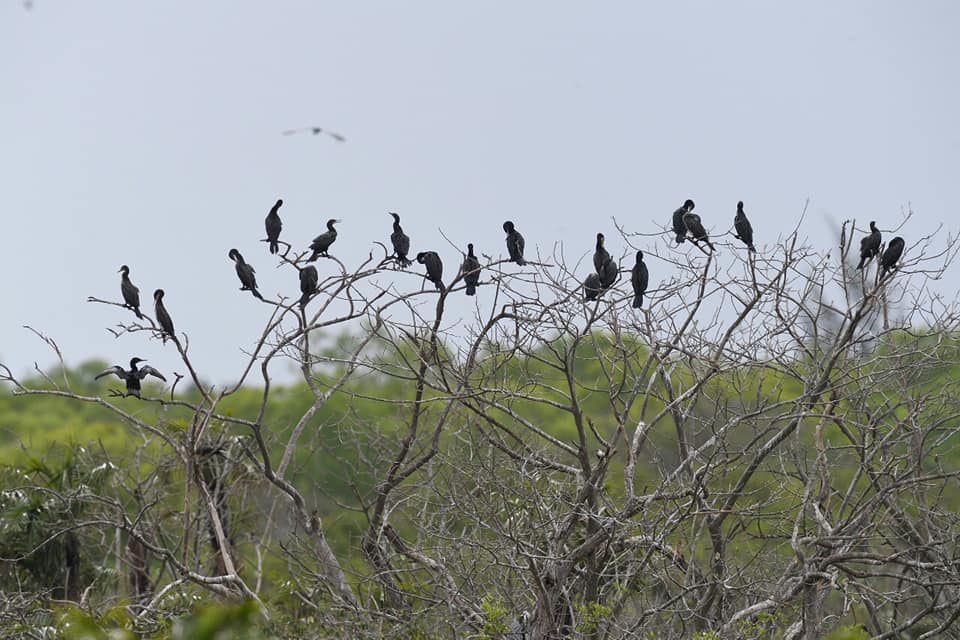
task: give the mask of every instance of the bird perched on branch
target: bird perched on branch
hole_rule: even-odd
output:
[[[263,300],[262,295],[258,292],[254,268],[250,264],[246,263],[238,250],[234,248],[229,251],[228,255],[235,263],[236,272],[242,284],[241,290],[249,290],[258,299]]]
[[[683,215],[683,222],[692,240],[696,243],[701,241],[705,242],[712,251],[714,247],[710,241],[706,231],[703,226],[699,215],[688,212]]]
[[[466,295],[471,296],[475,295],[477,287],[479,283],[481,266],[474,253],[474,244],[468,243],[468,250],[467,255],[462,263],[461,270],[466,288]]]
[[[283,203],[283,199],[278,199],[274,205],[270,210],[265,220],[265,225],[270,253],[275,254],[279,253],[279,246],[278,241],[280,233],[282,229],[282,222],[279,216],[278,211]]]
[[[126,387],[126,395],[130,395],[140,398],[141,382],[147,375],[151,375],[165,382],[166,378],[157,370],[149,365],[138,369],[138,363],[147,361],[134,356],[130,361],[130,370],[124,370],[122,366],[116,365],[107,369],[95,376],[95,380],[112,374],[125,381]]]
[[[631,282],[634,293],[634,297],[632,305],[633,308],[642,308],[643,297],[648,287],[649,276],[647,267],[643,260],[643,251],[637,251],[636,256],[636,262],[631,273]]]
[[[400,224],[400,217],[397,213],[389,212],[389,215],[393,217],[393,231],[390,237],[394,252],[393,257],[400,266],[400,267],[405,268],[409,266],[411,262],[407,257],[410,247],[410,239],[404,232]]]
[[[584,300],[587,301],[597,300],[598,297],[602,290],[601,277],[596,273],[592,271],[585,279],[583,283],[584,295]]]
[[[685,242],[687,229],[686,225],[684,224],[683,217],[685,214],[693,211],[695,204],[693,200],[687,199],[681,207],[674,211],[672,218],[672,224],[673,230],[676,235],[676,243],[679,244]]]
[[[609,288],[616,280],[619,271],[618,266],[604,246],[605,236],[601,233],[597,233],[596,249],[593,258],[595,269],[603,289]]]
[[[175,331],[172,319],[167,311],[163,302],[163,298],[165,294],[162,289],[158,289],[154,293],[155,311],[156,318],[161,328],[161,336],[165,345],[167,337],[175,340]]]
[[[903,253],[905,246],[905,240],[901,237],[897,236],[890,242],[880,258],[881,271],[879,277],[882,282],[888,272],[897,269],[897,264]]]
[[[753,233],[752,226],[745,213],[743,207],[743,201],[737,203],[737,211],[735,217],[734,224],[736,232],[733,236],[745,243],[749,251],[755,252],[755,248],[753,242]]]
[[[314,135],[318,135],[324,133],[338,142],[345,142],[346,138],[340,134],[332,131],[326,130],[321,127],[302,127],[298,128],[285,130],[281,133],[286,136],[293,135],[300,132],[308,132]]]
[[[122,274],[121,281],[121,292],[126,306],[134,311],[138,319],[143,319],[143,315],[140,311],[140,305],[139,290],[132,282],[129,277],[129,267],[123,264],[118,272]]]
[[[525,242],[523,237],[515,228],[513,221],[504,221],[503,228],[506,233],[506,243],[509,256],[511,261],[515,262],[523,267],[526,263],[523,257]]]
[[[442,261],[437,253],[432,251],[418,253],[416,257],[417,262],[425,266],[427,274],[427,279],[434,283],[436,289],[442,292],[445,290],[442,280],[442,274],[443,268]]]
[[[302,294],[299,303],[302,309],[306,305],[309,299],[316,291],[318,283],[318,271],[313,265],[309,265],[300,270],[299,274],[300,288]]]
[[[872,232],[861,240],[860,257],[860,261],[856,268],[861,270],[869,260],[878,255],[882,239],[882,234],[876,226],[874,221],[870,221],[869,225]]]
[[[327,231],[317,236],[310,245],[310,248],[313,252],[307,261],[312,262],[321,256],[328,256],[328,250],[332,244],[336,241],[338,235],[334,225],[342,220],[332,219],[327,220]]]

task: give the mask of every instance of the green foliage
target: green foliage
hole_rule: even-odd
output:
[[[862,625],[858,625],[843,626],[833,631],[825,636],[825,640],[868,640],[871,636]]]
[[[576,627],[577,632],[590,634],[597,631],[600,623],[611,615],[612,611],[609,607],[603,605],[597,602],[588,602],[590,603],[580,604],[576,607],[578,621]]]
[[[508,611],[500,598],[495,598],[488,595],[483,598],[481,602],[481,608],[484,618],[483,633],[482,638],[485,640],[493,640],[499,637],[508,631],[509,615]]]

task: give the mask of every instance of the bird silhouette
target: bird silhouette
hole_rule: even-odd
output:
[[[479,283],[481,266],[474,253],[474,245],[468,242],[468,252],[461,266],[461,270],[466,287],[466,295],[471,296],[475,295],[477,287]]]
[[[905,246],[905,240],[898,236],[891,240],[886,249],[883,253],[880,259],[881,271],[879,277],[880,281],[884,279],[888,272],[897,269],[897,264],[903,253]]]
[[[165,382],[166,378],[157,370],[149,365],[138,369],[138,363],[147,361],[137,357],[130,359],[130,369],[126,371],[123,367],[116,365],[103,371],[95,376],[95,380],[112,374],[125,381],[126,389],[126,394],[140,398],[141,382],[147,375],[151,375]]]
[[[279,252],[278,238],[282,229],[282,222],[279,216],[278,211],[283,204],[283,199],[278,199],[269,212],[265,220],[265,225],[270,253],[275,254]]]
[[[229,251],[228,257],[235,262],[235,268],[242,285],[241,290],[249,290],[258,299],[263,300],[262,296],[257,289],[255,273],[253,266],[245,262],[238,250],[234,248]]]
[[[733,236],[746,244],[750,252],[755,252],[755,248],[753,242],[753,233],[752,226],[745,213],[743,207],[743,201],[737,203],[737,211],[735,217],[734,224],[736,232]]]
[[[132,283],[129,277],[129,267],[123,264],[118,272],[122,274],[121,279],[121,292],[126,306],[134,311],[138,319],[144,319],[140,309],[139,289]]]
[[[882,238],[882,234],[876,226],[874,221],[870,221],[869,225],[872,232],[861,239],[860,260],[856,268],[861,270],[867,262],[879,253]]]
[[[341,134],[319,127],[312,126],[310,127],[303,127],[285,130],[281,132],[283,136],[287,136],[305,132],[314,135],[320,135],[322,132],[338,142],[345,142],[346,138]]]
[[[686,214],[693,211],[695,204],[693,200],[687,199],[681,207],[674,211],[672,218],[672,227],[676,237],[676,243],[679,244],[685,242],[687,229],[682,217]]]
[[[643,300],[644,295],[648,287],[649,276],[647,267],[643,260],[643,251],[637,251],[636,256],[636,262],[631,273],[631,282],[634,293],[634,297],[632,305],[633,308],[642,308]]]

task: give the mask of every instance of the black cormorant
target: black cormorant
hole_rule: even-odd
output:
[[[860,259],[857,269],[862,269],[866,262],[878,255],[882,239],[882,234],[876,226],[874,221],[870,221],[869,225],[872,232],[861,240]]]
[[[431,251],[417,253],[416,259],[418,263],[425,265],[427,274],[427,279],[434,283],[436,288],[441,292],[445,290],[442,280],[443,265],[438,253]]]
[[[672,224],[673,230],[676,235],[676,243],[679,244],[685,242],[687,229],[683,219],[684,214],[694,211],[695,203],[691,199],[687,199],[682,206],[674,211],[672,218]]]
[[[647,289],[649,280],[648,269],[643,260],[643,251],[637,251],[636,256],[636,262],[631,273],[631,282],[634,293],[634,297],[632,305],[633,308],[642,308],[643,297]]]
[[[891,240],[880,259],[881,270],[879,278],[882,280],[888,272],[897,269],[897,264],[901,257],[905,247],[905,240],[898,236]]]
[[[611,259],[609,252],[605,249],[604,244],[605,236],[601,233],[597,233],[596,238],[596,247],[593,259],[595,270],[598,274],[601,274],[607,261]]]
[[[586,277],[583,283],[584,293],[584,300],[587,301],[596,300],[602,289],[601,278],[597,273],[593,272]]]
[[[95,380],[112,374],[125,381],[127,394],[140,398],[141,382],[148,374],[156,377],[165,382],[166,378],[157,370],[150,366],[145,366],[139,369],[137,364],[146,360],[135,357],[130,360],[130,370],[125,370],[119,365],[107,369],[95,376]]]
[[[515,224],[511,221],[504,221],[503,228],[507,235],[506,238],[507,249],[511,260],[522,266],[526,264],[523,254],[525,243],[523,236],[515,229]]]
[[[466,288],[466,295],[473,296],[479,283],[481,266],[474,253],[474,245],[468,242],[468,252],[461,266],[461,270]]]
[[[175,339],[175,332],[172,320],[163,303],[164,291],[158,288],[154,293],[155,309],[155,313],[157,321],[161,328],[161,334],[164,345],[167,338]]]
[[[299,303],[301,307],[305,306],[310,298],[316,291],[318,283],[318,273],[316,268],[312,265],[308,265],[299,271],[300,289],[302,294]]]
[[[751,252],[755,252],[755,248],[753,242],[753,233],[752,226],[743,209],[743,201],[737,203],[737,210],[734,223],[736,232],[733,236],[745,243]]]
[[[710,241],[706,231],[701,222],[699,215],[688,212],[683,215],[683,222],[691,238],[695,243],[701,241],[705,242],[711,250],[715,249]]]
[[[333,225],[342,221],[335,219],[329,219],[327,222],[327,231],[317,236],[311,243],[310,248],[314,253],[306,260],[309,262],[315,261],[320,256],[327,256],[329,248],[337,238],[337,232]]]
[[[407,267],[412,263],[407,257],[410,247],[410,239],[404,232],[400,224],[400,217],[397,213],[388,212],[394,218],[393,227],[393,231],[390,237],[394,252],[394,257],[399,265],[403,268]]]
[[[258,292],[254,268],[249,264],[245,262],[238,250],[234,248],[229,251],[228,255],[235,263],[236,272],[242,284],[241,290],[250,290],[254,296],[263,301],[262,295]]]
[[[270,210],[265,220],[265,225],[267,236],[269,243],[269,249],[271,254],[277,254],[279,250],[278,238],[282,229],[282,222],[278,214],[279,209],[283,203],[283,199],[278,199],[274,205]]]
[[[121,281],[121,292],[126,306],[134,311],[138,319],[143,319],[143,316],[139,309],[140,305],[139,290],[131,281],[129,277],[129,267],[123,264],[118,272],[122,274]]]

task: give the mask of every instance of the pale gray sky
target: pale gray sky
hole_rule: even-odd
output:
[[[28,323],[56,337],[72,364],[93,356],[121,363],[138,354],[162,369],[176,368],[174,352],[140,336],[115,339],[103,329],[121,317],[116,310],[85,303],[86,295],[119,298],[119,265],[130,264],[147,310],[153,288],[163,287],[178,329],[190,334],[194,360],[207,377],[227,379],[269,312],[240,292],[227,252],[234,245],[257,267],[264,294],[297,293],[295,275],[274,269],[262,239],[264,215],[277,196],[285,199],[283,238],[307,245],[328,217],[344,218],[336,253],[351,263],[389,235],[388,210],[400,211],[415,249],[437,248],[453,273],[458,260],[437,231],[487,253],[504,252],[501,220],[513,219],[532,245],[548,251],[556,240],[589,252],[594,232],[613,234],[610,215],[643,232],[652,232],[689,196],[709,228],[720,234],[731,226],[736,200],[745,200],[759,244],[791,229],[807,197],[811,200],[808,235],[824,245],[835,244],[823,217],[874,219],[891,228],[910,202],[920,225],[958,227],[952,206],[960,174],[959,2],[936,2],[601,2],[195,2],[60,2],[37,0],[31,12],[16,0],[0,2],[0,189],[4,202],[0,358],[21,372],[50,354],[19,326]],[[279,135],[283,129],[314,124],[345,134],[345,145],[324,137]]]

